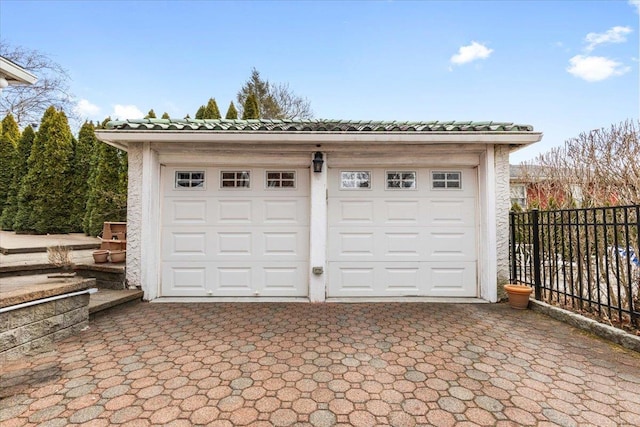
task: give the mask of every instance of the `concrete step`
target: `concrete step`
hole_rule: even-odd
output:
[[[110,308],[125,304],[134,304],[142,301],[143,291],[135,289],[132,290],[128,289],[121,290],[103,289],[99,289],[96,293],[91,294],[89,304],[89,315],[93,316],[97,313],[101,312]]]

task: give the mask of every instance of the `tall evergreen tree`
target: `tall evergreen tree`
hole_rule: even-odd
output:
[[[78,139],[74,146],[72,175],[71,179],[72,185],[72,203],[69,215],[70,225],[73,231],[82,231],[89,190],[89,179],[92,167],[92,159],[94,147],[98,142],[96,137],[93,123],[89,122],[85,122],[79,132]]]
[[[252,119],[256,119],[260,118],[260,114],[258,105],[256,97],[252,92],[247,97],[245,103],[243,107],[243,114],[242,119],[245,120]]]
[[[168,113],[166,112],[164,112],[161,117],[163,119],[170,119],[170,117]]]
[[[245,116],[244,108],[250,95],[254,96],[256,103],[259,107],[261,116],[270,119],[284,119],[282,110],[274,98],[272,93],[271,86],[268,80],[262,78],[259,72],[256,68],[252,68],[250,77],[237,94],[237,100],[243,109],[243,120]]]
[[[207,108],[203,105],[201,106],[200,106],[195,115],[195,119],[203,119],[205,114],[205,109]]]
[[[27,163],[31,152],[31,148],[35,137],[35,133],[32,127],[28,126],[23,132],[18,144],[13,166],[13,175],[7,197],[7,201],[0,217],[0,228],[7,230],[13,230],[18,210],[18,196],[24,177],[27,175],[28,169]]]
[[[10,187],[13,176],[13,168],[15,160],[17,143],[20,137],[20,132],[17,124],[12,114],[8,114],[2,121],[2,133],[0,136],[0,215],[5,208]]]
[[[205,108],[204,115],[203,119],[220,119],[221,117],[217,104],[214,98],[210,98]]]
[[[35,229],[34,218],[31,214],[31,207],[36,197],[36,182],[39,178],[39,173],[42,169],[44,160],[43,157],[44,143],[42,137],[38,138],[38,132],[34,136],[26,166],[27,172],[23,177],[18,193],[18,210],[14,222],[14,229],[17,231],[32,231]],[[57,112],[54,107],[49,107],[45,112],[41,120],[39,128],[42,129],[43,123],[50,120]]]
[[[153,109],[150,109],[146,116],[145,115],[144,119],[153,119],[157,118],[155,113]]]
[[[126,219],[126,188],[123,197],[122,166],[123,160],[119,150],[104,143],[97,143],[95,151],[95,164],[90,179],[90,189],[87,201],[87,207],[83,224],[84,231],[89,235],[96,236],[101,232],[104,221],[120,221]]]
[[[238,119],[238,113],[233,102],[234,101],[231,101],[226,114],[225,117],[225,119]]]
[[[72,174],[71,161],[73,157],[73,137],[65,113],[50,107],[45,114],[32,149],[28,174],[24,180],[22,190],[30,186],[33,197],[29,206],[20,203],[23,198],[19,196],[19,207],[18,218],[22,216],[28,217],[27,228],[21,228],[20,231],[32,231],[40,234],[70,232],[69,213],[72,203],[72,184],[69,178]],[[33,153],[35,147],[43,149],[38,153]],[[35,161],[30,162],[33,156]]]

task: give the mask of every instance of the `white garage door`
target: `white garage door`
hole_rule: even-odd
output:
[[[442,296],[477,296],[476,264],[477,260],[476,213],[477,174],[475,169],[379,169],[369,168],[347,169],[329,168],[329,274],[328,297]]]
[[[309,185],[309,169],[277,168],[247,168],[165,167],[163,173],[162,274],[161,285],[162,296],[304,296],[308,295]]]

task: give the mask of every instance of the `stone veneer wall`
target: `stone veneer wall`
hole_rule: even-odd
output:
[[[82,294],[76,296],[60,299],[11,311],[0,314],[0,361],[18,358],[22,355],[40,350],[45,349],[54,343],[78,332],[88,326],[89,318],[88,306],[89,302],[89,294]]]
[[[495,161],[495,180],[496,202],[496,229],[497,251],[497,269],[498,301],[506,296],[503,286],[509,282],[509,218],[510,202],[509,159],[509,147],[504,145],[495,145],[494,157]]]

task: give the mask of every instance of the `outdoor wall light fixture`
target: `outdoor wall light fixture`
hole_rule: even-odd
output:
[[[324,162],[322,153],[320,152],[315,152],[313,160],[313,172],[318,173],[322,172],[322,167]]]

